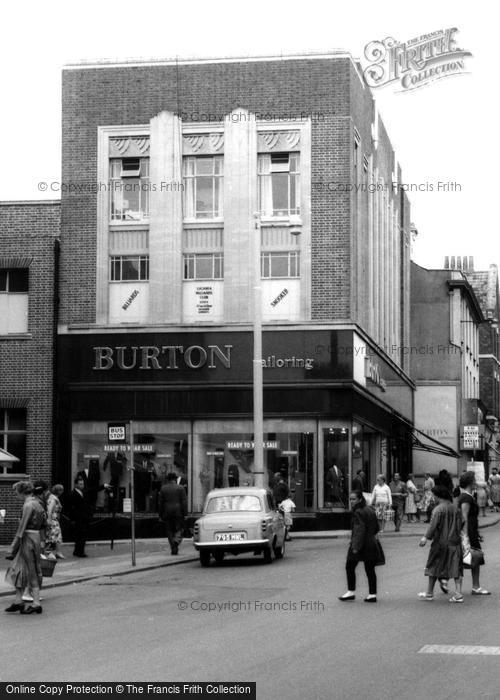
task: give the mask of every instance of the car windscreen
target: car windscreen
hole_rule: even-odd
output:
[[[251,512],[262,511],[260,499],[254,495],[228,495],[224,496],[218,496],[210,498],[205,509],[205,513],[207,514],[232,511],[253,511]]]

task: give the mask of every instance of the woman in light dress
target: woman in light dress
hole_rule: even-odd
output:
[[[488,482],[490,489],[490,497],[496,513],[500,510],[500,475],[497,468],[493,467],[491,470],[491,474],[488,480]]]
[[[19,526],[11,545],[6,554],[6,559],[13,560],[5,575],[5,580],[13,586],[16,591],[14,603],[5,609],[6,613],[18,612],[22,614],[41,613],[42,609],[40,602],[40,589],[42,582],[42,575],[40,559],[41,555],[41,531],[45,531],[46,521],[46,515],[42,505],[34,495],[34,488],[32,483],[27,481],[19,481],[12,486],[17,498],[23,501],[22,513]],[[22,597],[26,588],[30,588],[33,599],[33,603],[24,604]]]
[[[430,473],[426,472],[424,476],[425,478],[423,488],[423,495],[421,503],[421,510],[426,514],[426,518],[425,522],[428,523],[430,522],[431,513],[433,508],[435,504],[435,500],[432,491],[435,485],[434,479],[431,477]]]
[[[376,483],[373,489],[372,494],[371,506],[375,509],[375,513],[379,524],[380,532],[384,532],[386,517],[386,512],[392,505],[392,497],[390,488],[386,483],[385,475],[379,474],[376,478]]]
[[[416,492],[417,494],[417,488],[413,480],[413,474],[409,474],[406,482],[407,494],[405,504],[405,511],[407,518],[408,523],[412,522],[413,523],[417,521],[416,516],[417,511],[417,507],[415,497]]]
[[[60,514],[62,510],[62,506],[60,501],[60,497],[64,491],[64,487],[60,484],[56,484],[52,488],[47,501],[47,516],[46,539],[46,549],[50,552],[54,553],[57,559],[65,559],[64,555],[60,552],[60,546],[62,542],[62,536],[60,524]]]

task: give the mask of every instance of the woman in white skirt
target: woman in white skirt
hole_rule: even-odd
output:
[[[407,480],[406,485],[407,491],[407,495],[405,503],[405,512],[407,516],[407,521],[413,523],[417,521],[416,516],[417,511],[417,507],[415,497],[416,492],[417,494],[417,488],[413,480],[413,474],[409,474]]]
[[[386,483],[385,475],[379,474],[376,478],[376,483],[373,489],[371,505],[375,509],[375,513],[379,524],[380,532],[384,532],[386,517],[386,512],[392,505],[392,497],[390,488]]]

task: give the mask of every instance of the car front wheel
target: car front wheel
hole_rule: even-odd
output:
[[[202,567],[208,567],[210,563],[210,552],[206,551],[200,551],[200,563]]]

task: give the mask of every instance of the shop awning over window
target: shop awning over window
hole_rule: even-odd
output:
[[[457,452],[448,446],[429,436],[415,427],[411,427],[411,431],[412,445],[413,449],[455,458],[459,458],[460,456]]]
[[[5,450],[4,450],[0,448],[0,463],[3,462],[16,462],[20,461],[19,459]]]

